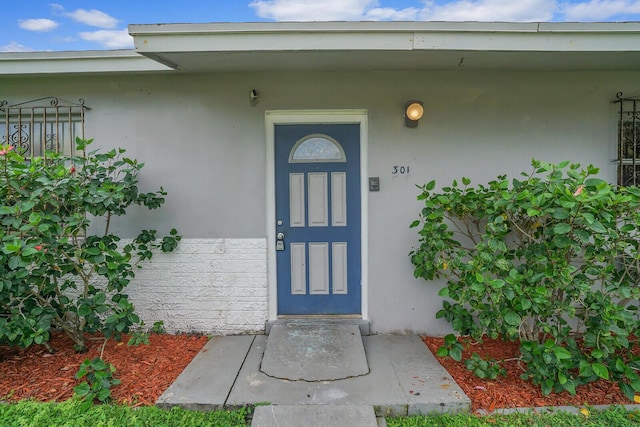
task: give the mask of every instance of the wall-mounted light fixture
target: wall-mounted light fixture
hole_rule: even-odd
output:
[[[405,125],[411,128],[415,128],[418,126],[418,122],[422,117],[424,113],[423,102],[418,100],[411,100],[406,103],[405,108]]]
[[[254,107],[256,106],[259,101],[260,95],[258,91],[254,89],[253,89],[251,90],[250,91],[250,105]]]

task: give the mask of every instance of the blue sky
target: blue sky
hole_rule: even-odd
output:
[[[61,0],[57,1],[27,0],[4,0],[0,17],[0,52],[21,51],[115,49],[128,49],[133,47],[132,40],[127,33],[127,24],[286,21],[368,21],[377,20],[410,21],[547,21],[640,21],[640,0],[113,0],[109,1],[89,0]]]

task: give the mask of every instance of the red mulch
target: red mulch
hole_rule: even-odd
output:
[[[474,352],[483,357],[487,357],[497,360],[507,360],[503,365],[506,369],[507,377],[499,376],[494,380],[476,378],[471,372],[467,370],[462,362],[457,362],[450,358],[437,358],[471,400],[473,411],[483,410],[492,411],[498,408],[556,406],[578,406],[587,404],[592,405],[627,404],[632,403],[623,394],[615,383],[608,381],[602,380],[578,387],[577,394],[573,396],[565,392],[543,396],[540,387],[519,379],[524,370],[517,360],[508,361],[517,357],[518,343],[503,342],[499,340],[484,339],[483,344],[473,344],[463,352],[463,361]],[[444,338],[423,337],[424,342],[434,354],[440,346],[444,345]]]
[[[133,347],[127,345],[128,337],[123,338],[123,342],[108,341],[103,354],[103,359],[116,367],[115,377],[121,380],[121,384],[112,388],[112,396],[115,402],[133,405],[153,405],[157,399],[171,384],[207,342],[207,338],[202,336],[152,334],[149,338],[150,344]],[[30,398],[40,401],[63,401],[73,396],[73,387],[81,381],[73,378],[83,360],[99,357],[104,340],[88,340],[88,352],[80,354],[74,352],[72,342],[65,334],[54,334],[50,342],[57,352],[50,355],[43,346],[35,345],[27,349],[20,349],[0,346],[0,401],[14,401]]]
[[[151,334],[150,344],[131,347],[126,344],[128,336],[120,343],[109,339],[102,358],[116,366],[117,370],[115,376],[123,382],[111,390],[115,402],[133,405],[153,405],[157,399],[171,384],[207,342],[207,337],[186,335],[163,335]],[[74,352],[71,340],[63,334],[55,334],[50,342],[58,352],[50,354],[41,346],[35,345],[25,350],[0,346],[0,401],[14,401],[30,398],[41,401],[63,401],[73,396],[73,387],[80,382],[74,376],[83,360],[99,356],[103,340],[89,340],[87,353],[79,354]],[[437,358],[470,398],[473,411],[515,407],[629,403],[616,384],[603,380],[579,387],[575,397],[566,392],[543,396],[539,387],[520,379],[522,368],[517,361],[505,361],[507,376],[491,380],[477,378],[461,364],[449,358]],[[515,358],[517,353],[517,344],[485,339],[484,343],[473,345],[464,354],[464,358],[470,357],[472,352],[498,360]],[[426,337],[422,339],[434,354],[444,342],[443,338]]]

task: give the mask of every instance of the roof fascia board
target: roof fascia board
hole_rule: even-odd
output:
[[[345,33],[364,32],[500,32],[640,32],[640,22],[607,22],[571,23],[549,22],[423,22],[372,21],[368,22],[289,22],[267,23],[220,23],[198,24],[129,24],[129,33],[134,36],[158,34],[189,34],[238,33],[321,32],[341,32]]]
[[[164,65],[140,55],[132,50],[124,50],[120,51],[86,51],[64,52],[34,52],[0,53],[0,75],[27,75],[60,74],[108,73],[115,72],[121,73],[154,72],[172,70]]]
[[[410,22],[303,23],[288,23],[210,24],[183,24],[129,25],[129,32],[134,38],[136,49],[141,54],[160,52],[260,52],[287,51],[336,51],[439,50],[536,52],[541,51],[555,52],[572,51],[637,51],[640,44],[640,23],[528,23]]]
[[[415,33],[413,46],[414,50],[486,51],[507,52],[607,52],[640,51],[640,34],[619,33],[571,32],[540,32],[536,33],[444,33],[437,34],[431,33]]]

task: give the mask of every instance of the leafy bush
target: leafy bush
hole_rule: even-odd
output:
[[[467,177],[435,193],[435,181],[425,184],[419,197],[424,203],[420,219],[412,223],[411,227],[419,227],[420,246],[410,253],[415,276],[427,279],[445,278],[447,285],[438,293],[446,299],[436,317],[447,319],[457,333],[479,339],[485,335],[520,341],[521,358],[526,364],[525,377],[540,385],[544,394],[565,390],[575,394],[577,386],[602,378],[617,381],[627,397],[631,399],[640,391],[639,359],[630,352],[638,330],[640,199],[640,189],[633,187],[617,188],[594,176],[599,169],[566,162],[554,165],[533,160],[533,173],[510,181],[503,175],[485,185],[471,186]],[[446,341],[450,344],[439,352],[461,360],[461,350],[453,336]],[[470,364],[475,368],[480,365],[476,361]]]
[[[74,387],[75,395],[89,402],[96,400],[104,403],[110,401],[111,397],[111,387],[121,383],[120,379],[115,379],[113,375],[117,369],[111,364],[106,362],[101,358],[95,358],[91,360],[87,359],[81,364],[79,369],[75,376],[76,380],[86,378],[83,382]]]
[[[164,202],[165,191],[142,193],[138,191],[138,175],[144,164],[123,156],[124,149],[84,154],[92,141],[78,139],[75,146],[83,155],[70,157],[48,152],[46,157],[26,159],[12,151],[10,146],[0,147],[0,313],[0,341],[25,347],[34,344],[44,344],[52,351],[48,343],[52,327],[64,330],[73,340],[78,351],[86,350],[84,332],[101,332],[106,338],[119,337],[141,322],[124,290],[133,278],[141,262],[152,258],[154,250],[172,251],[180,239],[175,230],[159,241],[154,230],[142,230],[138,236],[127,244],[122,244],[119,237],[109,231],[113,217],[124,215],[129,206],[137,205],[150,209],[159,208]],[[99,228],[103,220],[104,232],[92,235],[91,230]]]

